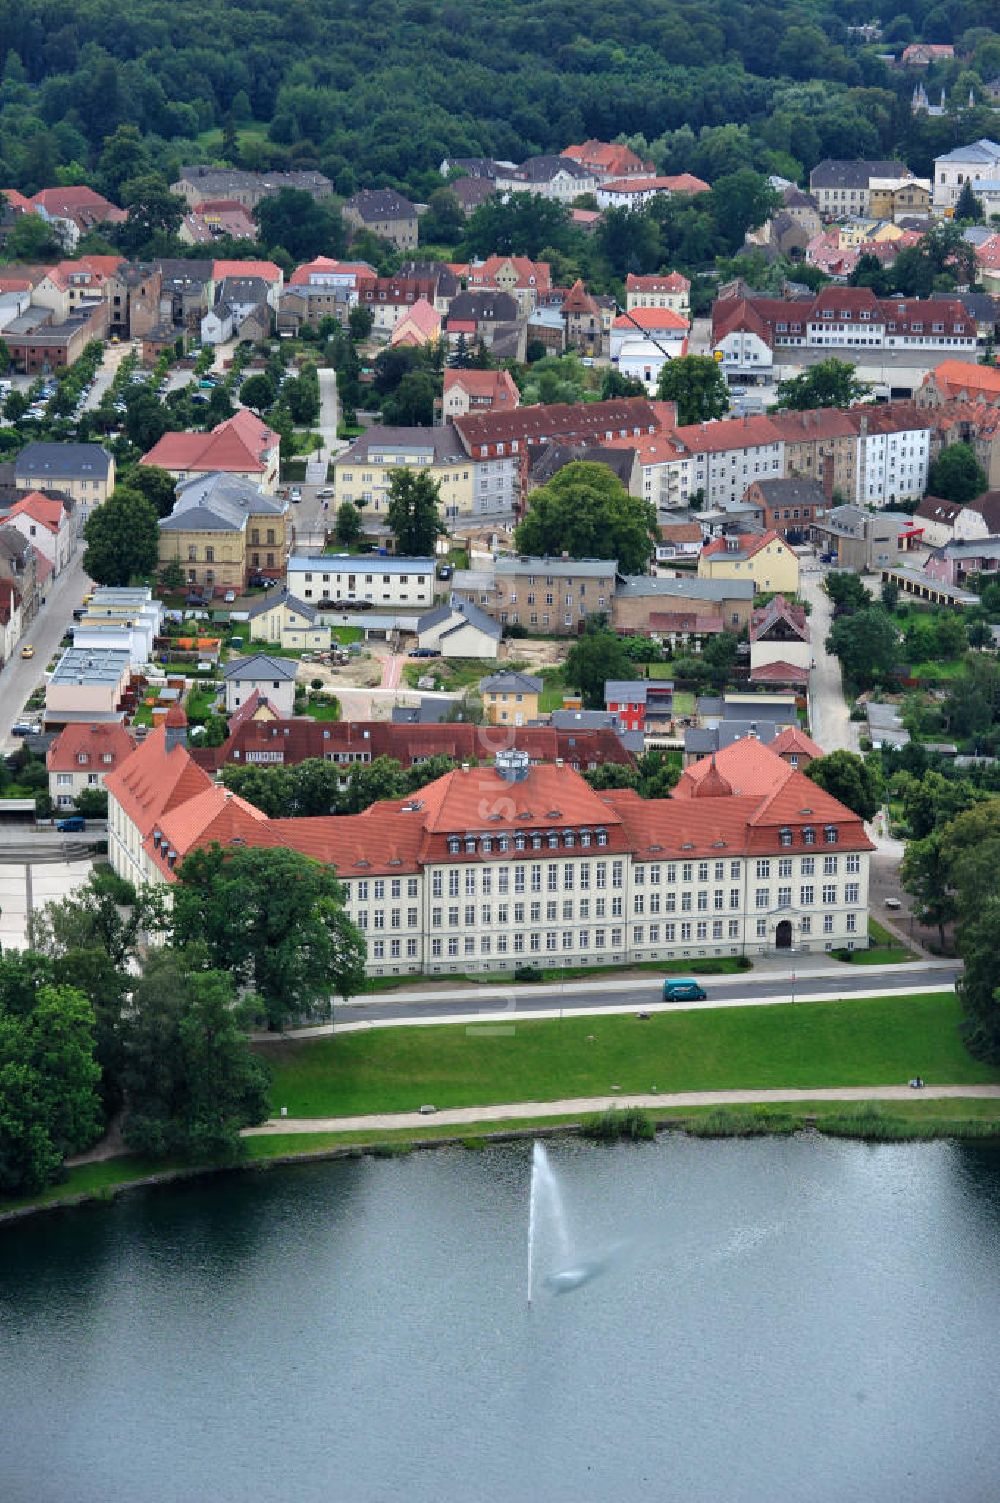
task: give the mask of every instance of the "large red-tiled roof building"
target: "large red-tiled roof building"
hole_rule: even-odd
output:
[[[808,951],[867,944],[868,860],[872,847],[859,818],[757,740],[743,740],[687,769],[670,799],[641,800],[633,789],[595,791],[579,773],[561,762],[533,765],[521,750],[499,751],[491,766],[465,764],[404,799],[378,802],[358,815],[272,820],[213,780],[187,753],[183,711],[177,709],[106,781],[109,794],[109,856],[117,873],[135,882],[171,883],[188,852],[210,843],[288,846],[333,867],[343,883],[348,912],[367,942],[370,975],[504,970],[526,959],[550,966],[613,965],[792,949]]]

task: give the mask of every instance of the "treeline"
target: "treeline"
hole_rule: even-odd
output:
[[[106,868],[94,872],[83,888],[32,917],[29,950],[0,955],[0,1197],[34,1194],[63,1177],[65,1157],[89,1148],[114,1121],[120,1122],[126,1148],[147,1156],[185,1161],[231,1162],[244,1151],[240,1130],[268,1114],[269,1072],[250,1048],[249,1031],[256,1025],[278,1030],[290,1021],[329,1014],[332,994],[350,995],[364,984],[364,943],[344,911],[341,889],[332,871],[294,851],[246,849],[225,852],[215,846],[194,852],[181,866],[167,906],[159,889],[136,891]]]
[[[638,0],[609,6],[578,0],[571,7],[535,0],[509,8],[460,6],[453,0],[292,0],[251,0],[243,6],[228,0],[134,0],[125,8],[104,0],[83,0],[69,11],[54,9],[48,0],[4,0],[0,7],[0,181],[27,190],[74,178],[92,182],[103,141],[122,124],[136,125],[165,177],[183,161],[212,155],[204,133],[224,132],[227,156],[248,167],[319,166],[345,195],[363,183],[384,183],[426,197],[445,155],[490,155],[515,160],[591,137],[644,136],[661,167],[699,171],[713,181],[733,165],[713,167],[711,137],[702,147],[701,130],[750,125],[756,169],[805,172],[823,155],[887,155],[894,150],[915,150],[922,171],[927,150],[954,143],[955,121],[910,119],[911,76],[888,73],[877,51],[848,37],[847,25],[868,18],[865,0],[803,8],[789,0]],[[996,74],[993,0],[929,7],[925,0],[906,0],[885,33],[896,46],[917,34],[952,41],[967,57],[939,75],[956,92]],[[962,132],[965,139],[987,132],[988,111],[982,125]]]

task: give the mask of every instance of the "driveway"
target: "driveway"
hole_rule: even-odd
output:
[[[97,408],[103,396],[109,389],[122,361],[133,351],[129,341],[123,343],[106,345],[101,363],[96,373],[94,382],[84,404],[84,411],[92,411]]]
[[[804,564],[800,578],[800,595],[812,607],[809,622],[815,666],[810,673],[809,692],[810,733],[826,754],[841,749],[857,752],[859,748],[859,724],[850,721],[848,708],[844,698],[840,662],[826,650],[825,644],[832,620],[832,604],[822,587],[823,574],[816,568],[807,569]]]

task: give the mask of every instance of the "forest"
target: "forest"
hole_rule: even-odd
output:
[[[439,185],[438,166],[445,156],[488,155],[514,160],[591,138],[633,140],[666,172],[692,171],[712,182],[743,167],[801,178],[822,157],[899,156],[925,175],[936,152],[996,130],[997,115],[982,103],[982,84],[1000,75],[995,0],[901,0],[879,43],[861,43],[847,27],[870,19],[871,0],[639,0],[599,5],[593,0],[499,0],[488,8],[431,0],[89,0],[67,7],[52,0],[0,0],[0,184],[29,192],[60,182],[85,182],[113,196],[124,178],[101,161],[105,142],[123,124],[137,127],[145,151],[139,167],[171,179],[183,163],[216,160],[251,168],[318,167],[344,196],[363,186],[393,186],[423,200]],[[935,118],[910,115],[914,72],[889,68],[877,55],[916,39],[955,43],[957,58],[932,69],[926,85],[965,105],[971,88],[978,107]]]

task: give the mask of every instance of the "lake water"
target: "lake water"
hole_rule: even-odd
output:
[[[662,1503],[994,1503],[1000,1494],[998,1354],[1000,1350],[1000,1151],[952,1144],[870,1146],[811,1137],[709,1142],[670,1136],[644,1147],[602,1149],[568,1137],[548,1145],[563,1190],[574,1252],[585,1258],[621,1243],[604,1275],[560,1297],[541,1287],[530,1311],[525,1300],[529,1145],[419,1153],[393,1160],[362,1159],[200,1181],[0,1229],[0,1500],[4,1503],[478,1503]],[[541,1236],[541,1274],[558,1262],[553,1240]]]

